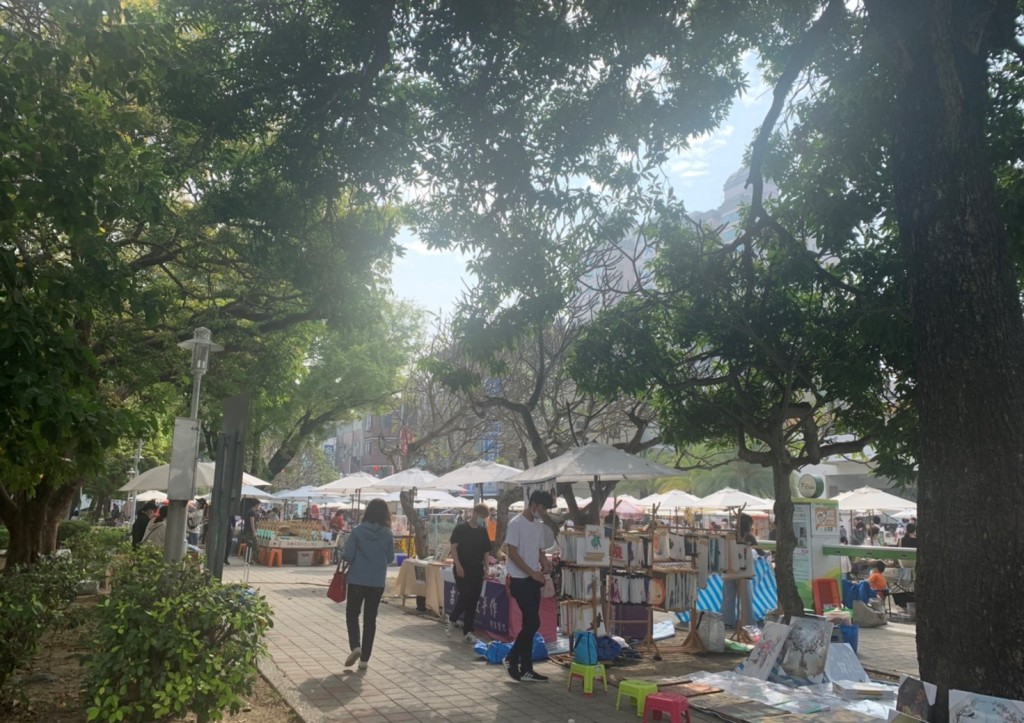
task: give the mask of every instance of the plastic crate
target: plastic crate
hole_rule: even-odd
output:
[[[300,550],[296,552],[298,566],[312,566],[314,555],[314,551],[306,551]]]

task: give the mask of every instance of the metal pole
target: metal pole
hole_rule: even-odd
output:
[[[164,558],[166,562],[173,563],[180,562],[184,557],[187,549],[185,539],[187,525],[188,505],[189,500],[170,499],[168,503],[168,513],[166,523],[165,553]],[[194,375],[190,418],[198,422],[198,414],[201,383],[203,371],[195,370]],[[193,461],[194,466],[198,464],[198,454]],[[194,490],[190,496],[194,496]]]
[[[198,420],[199,404],[202,373],[197,371],[194,375],[190,418]]]

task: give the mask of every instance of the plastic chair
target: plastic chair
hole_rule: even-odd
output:
[[[619,682],[616,709],[620,710],[621,700],[624,695],[628,697],[633,698],[636,704],[636,710],[637,716],[643,716],[644,702],[648,695],[659,692],[656,684],[642,679],[626,679]]]
[[[833,578],[818,578],[812,580],[812,590],[815,614],[819,616],[823,614],[826,605],[840,607],[844,604],[840,595],[839,584],[837,580]]]
[[[583,679],[583,692],[588,695],[593,695],[594,680],[599,677],[604,682],[604,689],[606,693],[608,689],[606,671],[604,664],[599,663],[594,665],[589,665],[573,662],[570,665],[567,689],[570,690],[574,676]]]
[[[685,714],[686,723],[691,723],[691,718],[687,696],[675,692],[665,691],[650,694],[645,699],[643,718],[643,723],[647,723],[648,712],[652,714],[652,720],[659,720],[663,712],[670,714],[670,723],[681,723]]]

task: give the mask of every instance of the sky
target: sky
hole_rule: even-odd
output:
[[[665,172],[676,193],[683,201],[688,211],[704,211],[718,207],[723,201],[723,186],[728,177],[741,167],[745,150],[771,104],[771,89],[762,83],[753,58],[748,58],[745,67],[751,80],[751,88],[735,102],[727,120],[714,132],[690,139],[689,148],[672,156],[665,165]],[[455,301],[470,279],[465,270],[466,257],[455,252],[431,250],[406,230],[399,235],[398,241],[405,249],[405,256],[395,260],[392,275],[392,288],[398,298],[412,301],[431,312],[446,314],[451,312]]]

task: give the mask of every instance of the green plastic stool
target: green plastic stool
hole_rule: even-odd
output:
[[[570,672],[567,689],[571,691],[571,685],[574,677],[579,677],[583,679],[583,689],[584,693],[589,695],[593,694],[594,682],[595,678],[599,678],[603,681],[605,693],[607,690],[607,680],[605,666],[599,663],[594,665],[589,665],[573,662],[570,665]]]
[[[621,699],[623,695],[633,698],[636,705],[637,716],[643,716],[644,705],[647,695],[658,692],[658,686],[654,683],[640,679],[625,679],[619,683],[616,710],[620,709]]]

